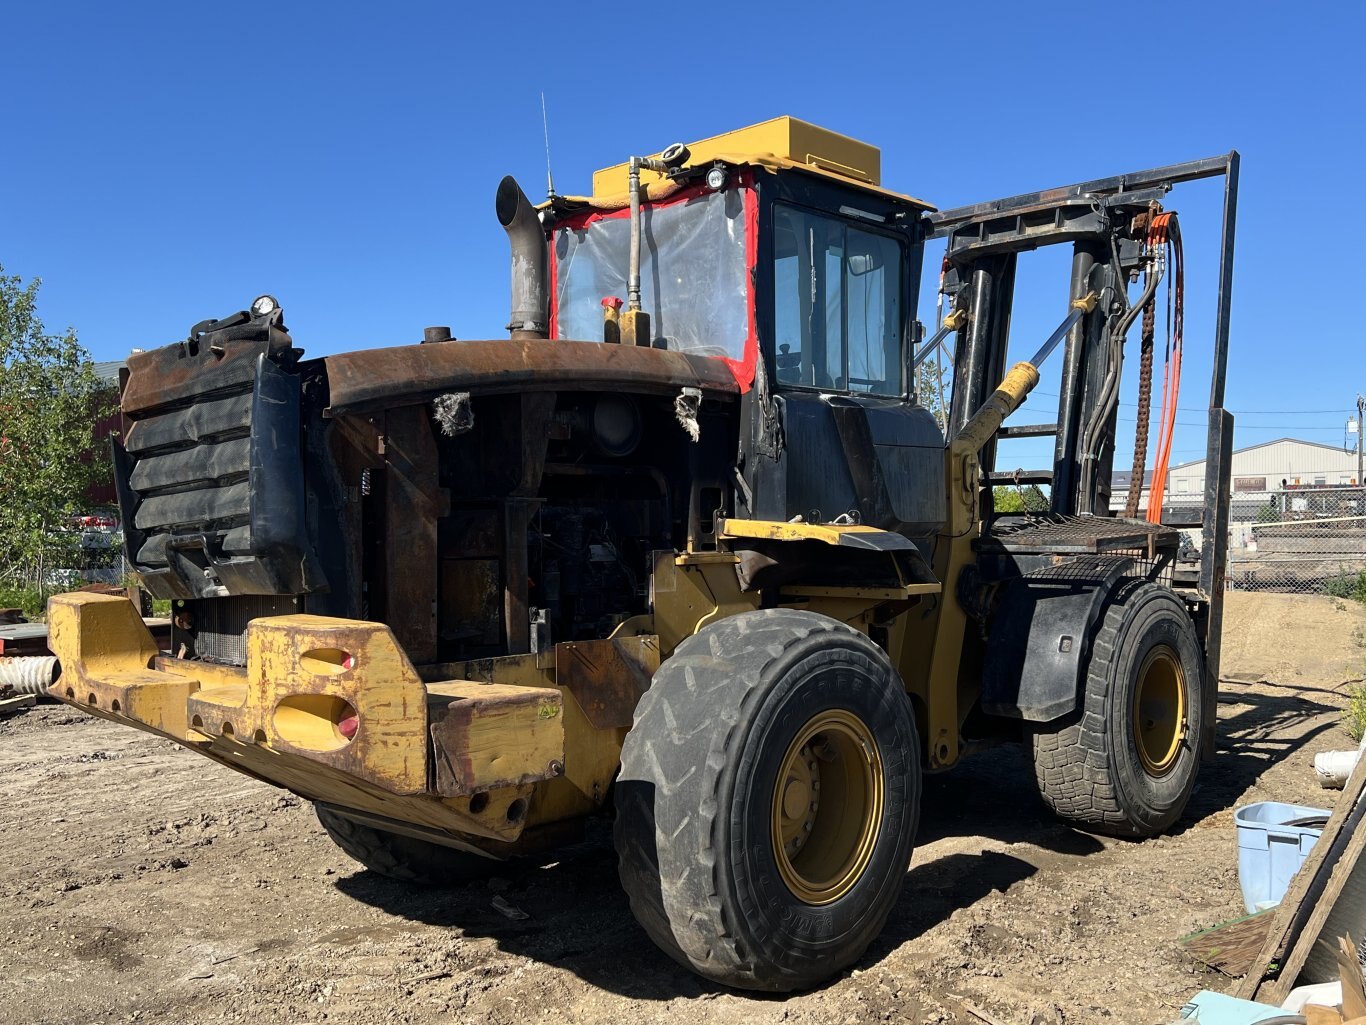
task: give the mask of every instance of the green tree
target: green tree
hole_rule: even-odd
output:
[[[1050,502],[1037,485],[1018,486],[998,485],[993,488],[993,505],[996,513],[1040,513],[1048,511]]]
[[[916,399],[918,403],[934,415],[942,431],[946,429],[946,412],[943,399],[947,397],[948,387],[944,377],[944,371],[936,359],[927,359],[914,370]]]
[[[40,599],[62,582],[53,579],[54,571],[75,565],[81,538],[73,523],[90,485],[110,473],[106,455],[93,451],[94,422],[112,411],[112,402],[95,375],[92,362],[71,329],[60,335],[47,334],[37,314],[38,279],[25,285],[18,276],[7,276],[0,266],[0,577],[0,584],[36,590]]]

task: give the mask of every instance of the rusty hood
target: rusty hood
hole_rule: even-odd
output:
[[[347,413],[426,402],[443,393],[461,391],[490,394],[545,390],[606,390],[674,395],[683,387],[700,388],[710,399],[737,395],[740,389],[723,359],[648,348],[589,342],[492,340],[488,341],[456,341],[371,349],[324,357],[332,412]]]

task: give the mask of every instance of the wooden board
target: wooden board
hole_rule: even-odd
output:
[[[7,714],[32,705],[36,704],[36,696],[29,694],[0,698],[0,714]]]
[[[1297,983],[1311,953],[1322,939],[1332,944],[1337,938],[1325,935],[1324,925],[1334,910],[1348,879],[1353,875],[1366,845],[1366,828],[1361,828],[1360,815],[1352,817],[1355,827],[1344,851],[1329,868],[1325,865],[1319,875],[1327,873],[1328,879],[1309,916],[1289,952],[1278,978],[1262,987],[1263,1001],[1280,1005]],[[1349,1018],[1359,1015],[1349,1014]]]
[[[1332,981],[1338,978],[1338,965],[1335,955],[1336,939],[1349,933],[1359,938],[1366,929],[1366,857],[1359,857],[1344,876],[1341,888],[1319,931],[1318,940],[1309,951],[1301,977],[1313,981]],[[1358,829],[1366,829],[1365,824]]]
[[[1348,781],[1318,841],[1290,883],[1263,946],[1234,996],[1280,1006],[1295,982],[1312,947],[1366,840],[1366,829],[1359,828],[1366,805],[1361,799],[1366,790],[1366,760],[1359,764]]]
[[[1275,909],[1268,909],[1250,916],[1224,923],[1182,938],[1178,944],[1195,959],[1206,965],[1232,977],[1242,977],[1251,970],[1263,946],[1275,916]]]

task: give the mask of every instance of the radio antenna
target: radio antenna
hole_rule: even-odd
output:
[[[542,90],[541,98],[547,167],[547,201],[553,201],[556,197],[551,166],[550,143],[548,129],[548,122],[544,92]]]

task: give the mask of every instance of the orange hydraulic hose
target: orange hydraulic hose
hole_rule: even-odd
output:
[[[1172,274],[1168,279],[1169,301],[1172,305],[1169,326],[1170,337],[1164,374],[1159,440],[1154,465],[1146,519],[1154,523],[1161,523],[1177,410],[1181,370],[1184,309],[1184,273],[1183,254],[1179,226],[1174,212],[1164,212],[1153,217],[1149,240],[1152,245],[1167,245]]]

